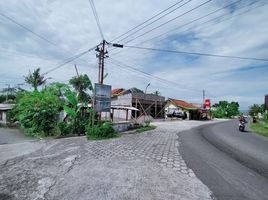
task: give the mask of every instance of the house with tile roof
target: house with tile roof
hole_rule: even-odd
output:
[[[200,117],[200,111],[199,113],[200,108],[192,104],[182,100],[173,99],[169,98],[165,106],[165,111],[166,117],[173,113],[182,113],[187,116],[186,117],[187,120],[192,120],[199,119]]]

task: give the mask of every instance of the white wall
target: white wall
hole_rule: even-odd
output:
[[[123,106],[132,107],[132,94],[130,93],[128,94],[122,95],[115,97],[112,98],[111,103],[112,106]],[[114,121],[126,121],[126,110],[114,110],[114,116],[113,114]],[[131,110],[129,110],[128,113],[128,120],[131,120]]]

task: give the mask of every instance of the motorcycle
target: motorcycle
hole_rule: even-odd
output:
[[[239,131],[244,132],[245,130],[245,124],[248,122],[244,121],[240,121],[239,124]]]

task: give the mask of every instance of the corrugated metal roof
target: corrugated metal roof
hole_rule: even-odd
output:
[[[0,110],[11,110],[13,108],[15,104],[0,104]]]

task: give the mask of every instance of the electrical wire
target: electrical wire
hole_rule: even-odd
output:
[[[135,40],[155,30],[175,20],[195,10],[207,4],[213,0],[208,0],[191,9],[171,19],[151,29],[145,32],[144,33],[137,36],[131,39],[124,43],[126,44]]]
[[[209,16],[225,9],[238,3],[239,2],[243,1],[242,0],[238,0],[238,1],[231,3],[225,6],[215,10],[209,13],[195,19],[191,21],[176,27],[170,30],[165,32],[150,39],[145,41],[143,41],[143,43],[146,42],[153,40],[169,33],[175,31],[184,27],[195,22],[200,20]]]
[[[174,7],[183,1],[185,0],[181,0],[172,5],[160,12],[146,20],[140,24],[137,25],[124,33],[118,36],[112,40],[110,41],[113,42],[118,39],[134,30],[139,27],[145,24],[150,21],[156,17],[157,17],[170,9]]]
[[[178,32],[175,34],[181,34],[189,31],[192,29],[198,28],[196,27],[202,28],[201,25],[203,25],[212,21],[216,21],[226,16],[231,14],[227,13],[214,18],[208,20],[199,24],[197,24],[194,26],[187,29],[183,31]],[[188,25],[194,21],[196,21],[200,18],[198,18],[190,22],[189,22],[180,26],[176,27],[176,28],[162,34],[155,36],[154,37],[140,42],[135,45],[138,45],[143,44],[156,39],[166,34],[183,27],[184,26]],[[255,7],[248,9],[247,10],[236,15],[231,16],[231,17],[217,22],[211,25],[215,25],[227,20],[229,20],[240,15],[246,14],[247,13],[257,8],[267,5],[268,4],[262,4]],[[242,9],[250,5],[252,5],[256,3],[256,2],[248,5],[242,6],[236,9],[238,10]],[[122,50],[113,54],[113,56],[118,54],[118,53],[122,52]],[[162,39],[157,42],[164,40],[165,38]],[[216,12],[214,11],[213,11],[214,13]],[[226,7],[229,5],[225,6]],[[220,9],[222,9],[221,7]]]
[[[90,5],[93,12],[94,18],[95,16],[96,23],[98,27],[100,34],[102,38],[102,40],[104,40],[104,36],[101,26],[99,18],[97,13],[96,8],[94,4],[94,1],[93,0],[89,0]]]
[[[56,44],[52,42],[43,36],[31,30],[31,29],[24,25],[20,23],[14,19],[10,17],[5,14],[0,12],[0,15],[6,19],[19,26],[25,30],[29,32],[37,37],[42,40],[58,48],[63,50],[67,53],[70,54],[71,52],[66,50],[62,48]]]
[[[134,35],[138,32],[149,26],[163,18],[168,15],[181,8],[185,5],[191,2],[193,0],[188,0],[188,1],[181,5],[175,8],[164,15],[159,17],[148,24],[147,24],[144,26],[140,28],[134,32],[119,40],[117,43],[121,42],[126,39],[132,36],[133,35]]]
[[[200,92],[202,90],[198,90],[196,89],[190,88],[186,85],[185,84],[181,84],[171,81],[167,80],[151,74],[143,71],[141,70],[124,63],[120,61],[114,59],[110,57],[109,60],[116,63],[118,65],[120,65],[133,70],[140,73],[150,77],[154,79],[165,83],[169,85],[172,84],[178,86],[183,88],[181,89],[187,90],[196,91]]]
[[[130,46],[126,45],[126,47],[139,49],[146,50],[156,51],[170,53],[181,54],[185,54],[201,56],[217,57],[220,58],[228,58],[233,59],[248,60],[261,61],[268,62],[268,59],[260,58],[247,57],[235,56],[224,55],[214,54],[204,53],[196,52],[178,51],[174,50],[162,49],[152,48],[146,47]]]
[[[96,46],[93,47],[87,50],[72,57],[68,59],[66,60],[68,61],[66,61],[61,64],[57,66],[52,68],[43,74],[44,75],[46,75],[51,72],[56,70],[69,63],[79,58],[89,52],[96,48]]]

